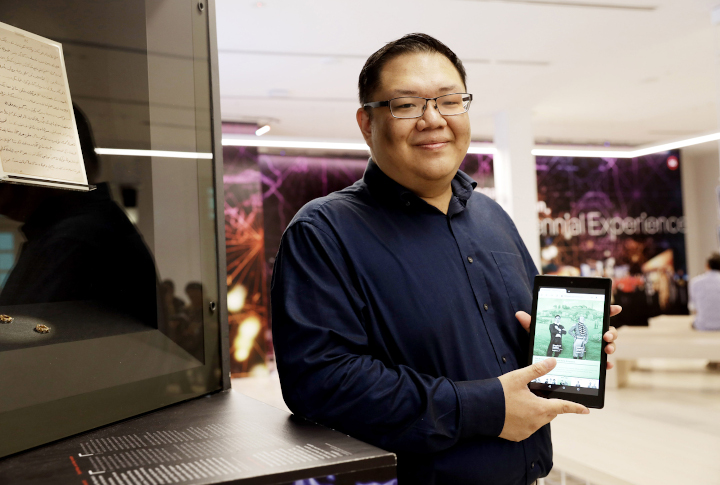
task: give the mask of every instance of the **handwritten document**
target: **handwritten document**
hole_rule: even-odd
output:
[[[0,179],[10,176],[87,185],[87,179],[74,117],[61,44],[0,23]]]

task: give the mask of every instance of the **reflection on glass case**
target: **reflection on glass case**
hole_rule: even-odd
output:
[[[0,437],[0,457],[184,400],[229,387],[226,352],[220,342],[227,337],[224,267],[223,219],[216,214],[222,198],[220,143],[217,80],[212,3],[182,0],[67,1],[55,0],[26,0],[3,4],[0,22],[62,44],[72,104],[89,191],[0,182]],[[0,54],[0,78],[21,69],[24,59]],[[6,156],[0,135],[0,159]]]

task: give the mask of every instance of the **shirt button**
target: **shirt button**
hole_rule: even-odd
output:
[[[507,359],[504,355],[502,358],[502,362],[505,363],[507,362]]]
[[[411,203],[410,201],[406,201],[405,205],[407,206],[405,207],[410,207]]]
[[[467,259],[469,263],[473,263],[473,258],[469,256],[468,255]]]
[[[489,308],[489,306],[487,303],[483,305],[484,310],[486,310],[486,312]]]
[[[535,462],[531,462],[531,469],[534,469],[535,465]]]

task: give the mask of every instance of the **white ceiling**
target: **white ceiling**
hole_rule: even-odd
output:
[[[357,78],[367,56],[389,41],[411,32],[425,32],[443,41],[464,61],[468,76],[468,89],[475,97],[470,113],[474,140],[493,140],[493,114],[508,109],[532,109],[537,142],[602,143],[633,145],[662,141],[718,129],[718,113],[716,105],[719,45],[710,12],[719,0],[264,0],[216,0],[222,116],[224,121],[269,122],[275,135],[327,138],[360,138],[354,115],[357,106]]]

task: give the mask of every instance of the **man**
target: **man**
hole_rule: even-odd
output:
[[[709,257],[706,263],[706,272],[692,279],[689,286],[689,305],[690,309],[696,316],[693,327],[698,330],[705,331],[720,330],[720,253],[715,252]]]
[[[584,316],[580,315],[578,321],[578,322],[571,327],[569,331],[570,336],[572,336],[574,340],[573,345],[573,359],[583,359],[585,355],[587,343],[589,339],[589,332],[584,322]]]
[[[564,330],[564,326],[560,325],[561,317],[560,315],[555,315],[554,322],[551,323],[549,327],[550,335],[550,341],[546,355],[549,357],[555,357],[559,356],[562,351],[562,335],[568,333]]]
[[[273,335],[284,400],[294,412],[398,454],[399,484],[529,484],[548,473],[553,464],[548,422],[560,413],[588,413],[581,404],[538,398],[528,390],[527,383],[548,373],[555,365],[554,358],[522,369],[528,353],[532,279],[537,271],[510,218],[494,201],[473,190],[475,183],[458,169],[470,144],[469,102],[462,63],[447,46],[424,34],[411,34],[387,45],[368,58],[359,79],[360,107],[356,119],[372,156],[362,180],[345,189],[307,204],[288,225],[276,258],[272,287]],[[614,330],[604,336],[609,343],[617,336]]]

